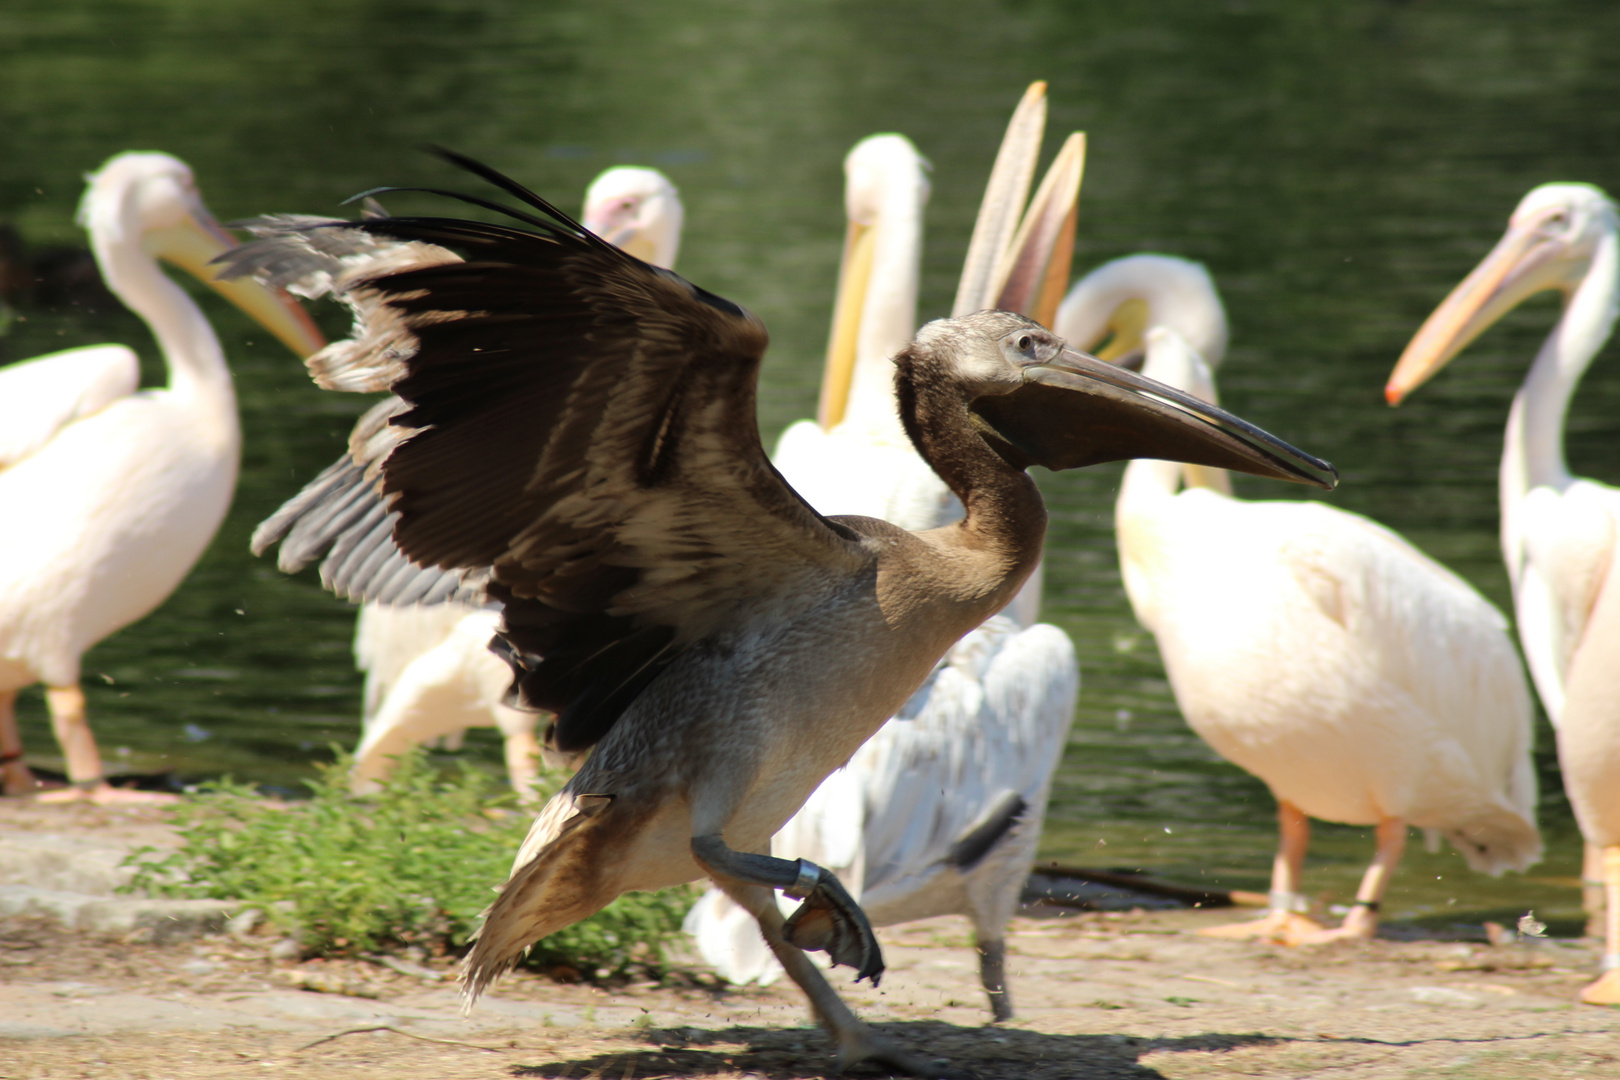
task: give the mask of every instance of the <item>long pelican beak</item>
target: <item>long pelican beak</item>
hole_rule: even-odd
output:
[[[1339,478],[1332,465],[1299,450],[1233,414],[1166,385],[1067,347],[1053,358],[1024,368],[1024,384],[1008,394],[980,397],[970,407],[985,424],[980,430],[1007,460],[1022,467],[1037,463],[1054,471],[1131,458],[1151,458],[1230,469],[1332,490]]]
[[[833,319],[818,408],[817,419],[823,430],[830,430],[842,421],[846,412],[853,382],[862,314],[874,261],[876,228],[853,221],[849,222],[840,270]]]
[[[1557,209],[1552,209],[1511,226],[1489,255],[1461,282],[1424,323],[1403,352],[1386,385],[1385,396],[1390,405],[1396,405],[1438,371],[1497,320],[1534,293],[1548,289],[1570,290],[1576,283],[1568,277],[1567,246],[1560,237],[1549,235],[1545,225]]]
[[[181,224],[145,232],[142,245],[151,255],[176,266],[205,283],[262,326],[302,359],[325,347],[326,341],[305,310],[284,291],[265,286],[248,277],[225,281],[216,277],[221,267],[210,264],[213,259],[237,245],[237,241],[204,211],[198,206]]]

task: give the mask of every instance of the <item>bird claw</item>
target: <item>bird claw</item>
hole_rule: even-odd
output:
[[[785,923],[784,936],[789,943],[802,950],[827,952],[835,965],[847,965],[857,969],[856,981],[869,978],[874,986],[878,985],[885,967],[880,948],[867,918],[834,875],[822,869],[813,879],[815,883],[807,892],[801,905]],[[802,866],[818,869],[801,860]],[[808,876],[808,871],[801,871],[801,878]]]

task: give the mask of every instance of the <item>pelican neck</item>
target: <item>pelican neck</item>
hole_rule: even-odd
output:
[[[168,390],[182,398],[208,400],[235,413],[235,398],[232,380],[218,339],[200,308],[185,291],[165,274],[155,258],[141,247],[138,228],[105,229],[92,221],[92,244],[99,268],[110,291],[145,322],[155,338],[168,368]]]
[[[986,616],[1010,600],[1040,561],[1047,520],[1045,507],[1033,478],[998,455],[978,433],[958,387],[932,364],[919,360],[915,348],[904,350],[898,358],[895,382],[899,416],[917,452],[955,494],[965,509],[964,518],[935,532],[949,534],[955,547],[989,555],[993,559],[982,580],[961,584],[989,598]]]
[[[1587,273],[1566,302],[1561,318],[1542,345],[1510,409],[1499,476],[1504,553],[1516,580],[1522,549],[1516,517],[1519,504],[1534,488],[1547,487],[1562,493],[1575,481],[1565,459],[1564,442],[1567,411],[1577,385],[1612,331],[1620,298],[1620,244],[1612,231],[1599,240]]]

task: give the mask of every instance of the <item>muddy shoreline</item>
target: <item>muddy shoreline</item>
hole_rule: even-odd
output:
[[[1596,971],[1594,942],[1558,941],[1492,947],[1475,943],[1375,941],[1308,950],[1203,939],[1194,930],[1250,914],[1230,908],[1097,913],[1016,920],[1009,940],[1009,973],[1018,1017],[1010,1024],[988,1027],[965,920],[945,918],[880,932],[889,966],[880,989],[852,986],[845,971],[834,982],[861,1014],[913,1050],[990,1080],[1055,1080],[1073,1077],[1332,1077],[1596,1078],[1620,1075],[1620,1010],[1578,1005],[1573,995]],[[468,1018],[461,1018],[449,959],[299,961],[277,957],[272,936],[223,932],[169,945],[69,930],[34,915],[0,919],[0,1077],[212,1077],[216,1076],[371,1077],[817,1077],[831,1075],[831,1051],[792,986],[726,989],[694,963],[658,981],[616,986],[564,985],[535,974],[510,975]],[[0,806],[0,840],[26,833],[137,843],[163,843],[162,814],[10,805]]]

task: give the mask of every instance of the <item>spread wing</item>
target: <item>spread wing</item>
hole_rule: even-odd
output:
[[[139,360],[133,352],[121,345],[103,345],[55,353],[0,368],[0,469],[5,469],[43,448],[64,426],[102,410],[115,401],[135,393],[139,380]]]
[[[411,563],[485,582],[483,590],[506,606],[498,647],[513,665],[522,703],[558,712],[557,746],[568,752],[592,745],[658,672],[694,642],[760,618],[790,620],[842,584],[871,558],[855,534],[818,516],[772,469],[760,444],[754,408],[758,366],[768,338],[760,322],[737,306],[617,250],[512,181],[459,157],[464,165],[539,209],[540,216],[494,206],[529,228],[445,218],[385,218],[353,223],[347,229],[457,255],[448,261],[435,257],[351,285],[357,310],[369,311],[355,340],[380,343],[368,351],[342,342],[311,360],[340,380],[350,368],[386,373],[396,410],[341,461],[272,520],[290,539],[306,516],[355,517],[344,537],[364,526],[373,546],[343,581],[349,594],[372,600],[390,587],[379,529],[391,518],[391,544]],[[382,501],[356,510],[362,486]]]

